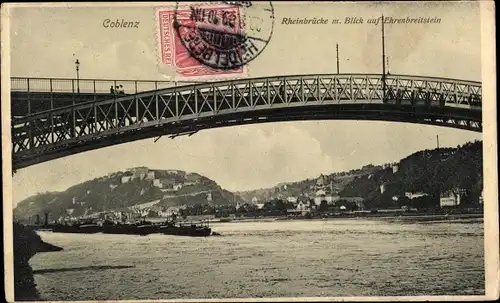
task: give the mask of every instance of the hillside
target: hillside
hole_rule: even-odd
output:
[[[418,208],[431,208],[439,205],[439,197],[441,193],[458,189],[462,191],[463,197],[461,205],[465,206],[477,203],[483,187],[482,156],[482,141],[477,141],[454,148],[442,148],[417,152],[403,159],[399,162],[379,166],[367,165],[359,169],[323,176],[325,180],[329,180],[333,193],[341,197],[361,197],[365,199],[365,207],[370,208],[395,207],[409,204]],[[270,188],[239,192],[235,192],[249,203],[254,199],[262,202],[273,198],[299,197],[303,195],[314,196],[315,186],[318,178],[295,182],[283,183]],[[427,193],[427,197],[412,200],[410,204],[404,194],[408,192],[413,193],[422,192]],[[380,189],[380,185],[384,185],[384,193]],[[393,199],[395,195],[399,200]]]
[[[454,148],[442,148],[417,152],[403,159],[398,163],[396,171],[389,167],[377,170],[374,174],[357,177],[340,192],[340,196],[360,196],[366,198],[365,207],[372,208],[398,206],[405,203],[404,198],[397,201],[391,198],[395,196],[404,197],[406,192],[422,192],[428,194],[427,198],[414,201],[419,203],[414,207],[421,207],[430,208],[438,206],[440,194],[451,190],[462,189],[464,196],[461,205],[470,205],[477,203],[483,187],[482,142],[478,141]],[[379,186],[384,185],[384,191],[382,194]]]
[[[259,201],[264,201],[278,197],[300,196],[305,195],[314,196],[315,192],[315,185],[318,178],[313,178],[300,181],[283,183],[278,184],[274,187],[240,192],[234,192],[247,202],[251,202],[255,198]],[[325,179],[332,180],[333,191],[338,192],[344,189],[344,187],[357,177],[371,174],[381,169],[381,166],[367,165],[359,169],[356,169],[345,172],[340,172],[324,175]]]
[[[56,218],[67,213],[76,216],[104,211],[116,210],[153,201],[158,201],[157,205],[163,208],[185,204],[190,205],[198,203],[207,203],[210,195],[213,204],[226,205],[235,202],[244,202],[241,198],[221,188],[216,182],[198,174],[174,170],[157,170],[140,167],[114,173],[75,185],[62,192],[47,192],[30,197],[20,202],[14,210],[15,219],[24,219],[37,214],[41,215],[45,212],[49,212],[52,218]]]

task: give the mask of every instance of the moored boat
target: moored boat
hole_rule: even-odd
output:
[[[155,233],[159,232],[159,226],[150,224],[143,224],[145,225],[140,225],[136,226],[138,234],[142,235],[146,235]]]
[[[160,232],[167,235],[189,236],[192,237],[205,237],[210,236],[212,231],[210,227],[204,226],[200,226],[193,224],[186,226],[181,225],[177,226],[173,224],[169,224],[160,227]]]
[[[51,226],[52,232],[59,233],[81,233],[92,234],[97,233],[101,231],[101,227],[99,225],[95,224],[81,224],[69,225],[59,224],[55,224]]]
[[[106,234],[118,234],[141,235],[146,235],[157,232],[158,230],[157,226],[148,223],[142,224],[127,224],[108,222],[103,222],[102,232]]]

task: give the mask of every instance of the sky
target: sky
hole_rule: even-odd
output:
[[[202,174],[214,180],[225,189],[236,191],[270,187],[282,182],[295,181],[328,173],[358,168],[369,163],[378,164],[395,162],[418,150],[435,148],[437,134],[441,146],[455,147],[469,141],[481,140],[481,134],[463,130],[406,123],[351,121],[304,121],[300,122],[269,123],[204,130],[192,136],[172,139],[164,137],[155,143],[152,138],[81,153],[20,169],[13,177],[13,204],[39,192],[61,191],[81,182],[131,167],[142,166],[158,169],[178,169]],[[368,18],[376,18],[382,14],[396,18],[436,17],[441,19],[440,24],[386,24],[386,52],[390,60],[390,74],[400,74],[454,78],[481,81],[480,16],[479,5],[472,3],[403,3],[388,5],[360,3],[285,4],[274,2],[275,23],[271,40],[259,56],[248,64],[249,78],[278,75],[336,73],[335,44],[339,44],[340,69],[341,73],[381,73],[381,49],[380,26],[365,23]],[[175,72],[159,63],[157,31],[155,11],[159,6],[104,6],[98,7],[19,7],[10,9],[11,35],[11,77],[76,77],[74,59],[81,61],[80,78],[112,79],[165,80],[175,76]],[[365,24],[287,25],[280,23],[285,18],[329,18],[362,17]],[[139,28],[103,28],[104,19],[139,21]]]

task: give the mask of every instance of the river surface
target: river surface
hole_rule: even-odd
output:
[[[31,260],[37,286],[43,300],[105,300],[214,298],[350,296],[466,295],[484,295],[485,286],[483,228],[482,220],[461,220],[442,222],[389,222],[384,220],[354,219],[334,220],[311,220],[227,223],[212,224],[212,228],[223,235],[205,238],[193,238],[155,234],[147,236],[96,234],[92,235],[39,233],[44,241],[63,247],[65,251],[37,254]]]

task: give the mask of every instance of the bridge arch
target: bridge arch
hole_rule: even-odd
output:
[[[481,132],[482,97],[481,84],[477,82],[452,79],[398,75],[362,74],[329,74],[267,77],[192,84],[153,90],[130,95],[104,95],[99,101],[90,100],[18,116],[12,117],[13,168],[20,168],[77,153],[122,143],[164,135],[192,134],[203,129],[258,123],[298,120],[367,120],[390,121],[436,125]]]

